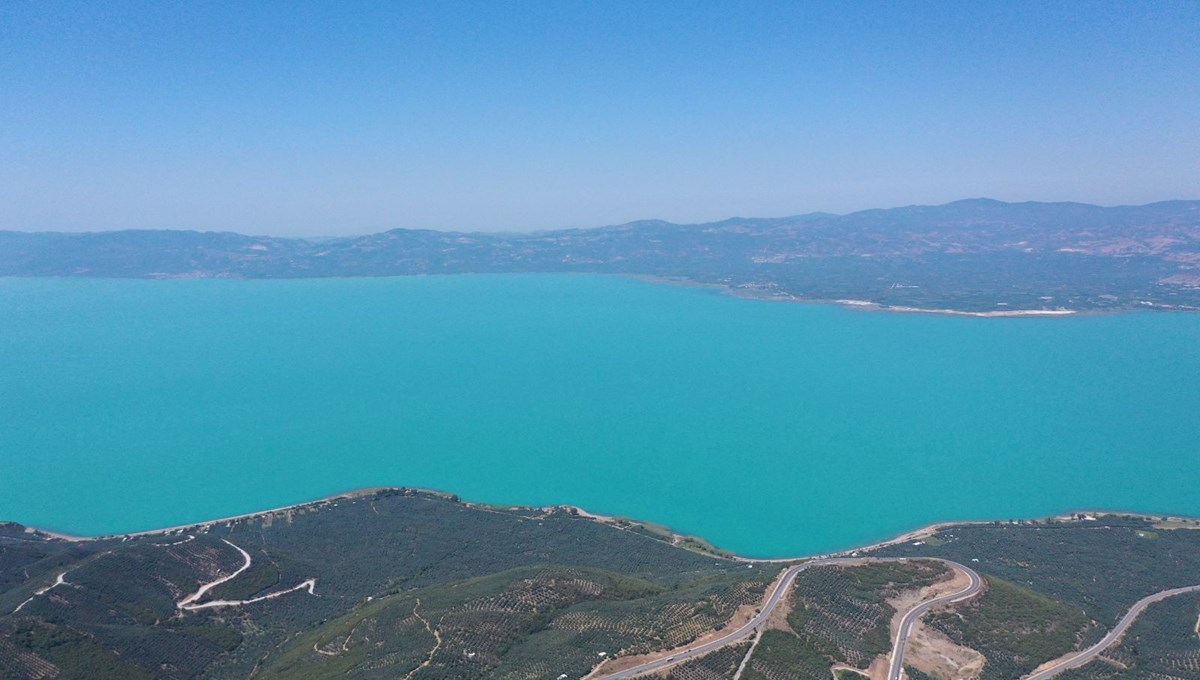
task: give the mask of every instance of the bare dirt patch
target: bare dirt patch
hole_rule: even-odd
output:
[[[890,623],[889,630],[890,637],[894,640],[901,620],[906,613],[921,602],[964,589],[970,582],[970,578],[967,574],[956,569],[952,569],[952,578],[944,579],[923,588],[903,591],[887,601],[896,611]]]
[[[956,644],[941,632],[927,627],[921,622],[917,622],[912,629],[905,655],[905,664],[913,667],[927,674],[938,677],[958,679],[969,679],[978,678],[982,671],[985,659],[981,653],[973,649]]]
[[[842,664],[834,664],[831,668],[832,677],[837,679],[839,672],[855,674],[864,678],[868,678],[874,680],[874,676],[872,676],[870,670],[865,670]]]
[[[959,679],[977,678],[981,673],[985,658],[976,650],[956,644],[941,632],[927,627],[921,621],[917,621],[911,630],[905,656],[905,664],[925,673],[939,677]],[[971,578],[964,572],[953,568],[953,576],[917,590],[904,591],[887,601],[897,610],[890,623],[890,635],[894,641],[901,620],[906,613],[921,602],[960,590],[969,584]],[[886,680],[887,670],[886,661],[879,679]],[[886,657],[880,656],[876,662]]]
[[[1185,518],[1168,518],[1167,520],[1154,523],[1152,526],[1157,529],[1172,530],[1181,529],[1200,530],[1200,520]]]
[[[888,659],[884,654],[876,657],[871,663],[868,668],[867,673],[872,680],[887,680],[888,673],[890,669]]]
[[[791,633],[792,631],[787,619],[793,609],[793,604],[790,594],[794,585],[789,588],[789,592],[780,599],[775,608],[769,615],[764,629],[776,629]]]

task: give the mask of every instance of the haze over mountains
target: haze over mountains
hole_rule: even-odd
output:
[[[0,232],[0,276],[74,276],[152,278],[218,277],[280,278],[384,276],[424,274],[566,272],[643,275],[722,285],[746,295],[805,300],[861,300],[887,306],[990,312],[1020,310],[1114,310],[1153,307],[1200,310],[1200,201],[1169,201],[1140,206],[1103,207],[1076,203],[1010,203],[974,198],[942,205],[870,210],[843,215],[817,213],[783,218],[732,218],[715,223],[688,225],[649,220],[607,227],[512,234],[399,229],[376,234],[319,241],[195,231],[128,231],[85,233]]]

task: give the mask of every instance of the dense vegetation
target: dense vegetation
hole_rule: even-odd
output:
[[[667,588],[656,582],[606,571],[552,566],[520,569],[471,580],[398,593],[375,600],[290,642],[280,656],[264,667],[258,678],[319,678],[347,675],[364,678],[394,678],[422,665],[421,678],[506,678],[583,677],[602,656],[653,651],[682,645],[727,620],[737,606],[756,602],[762,595],[762,581],[731,581],[728,576],[702,578]]]
[[[892,546],[871,553],[883,556],[925,556],[952,559],[1080,609],[1105,627],[1113,625],[1139,598],[1159,590],[1200,583],[1200,529],[1157,529],[1152,519],[1126,516],[1104,516],[1091,520],[1053,520],[998,522],[956,525],[940,530],[934,539]]]
[[[1151,605],[1128,630],[1120,643],[1107,651],[1097,660],[1059,676],[1062,680],[1132,680],[1136,678],[1152,678],[1188,680],[1200,680],[1200,594],[1186,594]]]
[[[931,614],[926,618],[930,625],[943,631],[954,641],[982,652],[988,658],[981,676],[985,679],[1017,678],[1027,674],[1044,661],[1058,657],[1077,648],[1088,635],[1092,623],[1081,610],[1002,579],[986,576],[986,591],[979,597],[952,610]]]
[[[764,632],[742,677],[746,680],[778,680],[825,679],[830,677],[830,669],[831,663],[826,653],[811,639],[797,635],[793,632],[772,629]]]
[[[710,653],[700,658],[685,663],[671,669],[667,675],[667,680],[718,680],[728,678],[732,678],[741,662],[749,650],[751,643],[747,642],[736,645],[732,645]]]
[[[679,644],[724,623],[738,606],[757,602],[778,569],[757,568],[673,546],[667,537],[627,521],[623,528],[582,518],[567,510],[482,508],[430,493],[390,490],[175,534],[72,543],[12,530],[0,534],[0,611],[17,613],[0,616],[0,677],[31,677],[42,671],[58,677],[244,677],[257,667],[262,677],[323,677],[331,673],[363,677],[395,677],[424,663],[423,678],[543,677],[552,666],[580,676],[599,660],[597,652],[646,651]],[[211,590],[202,600],[246,600],[316,579],[315,596],[302,590],[251,605],[179,612],[175,604],[201,584],[239,569],[244,561],[234,544],[252,555],[251,568]],[[65,571],[64,584],[35,595]]]
[[[933,614],[927,620],[957,642],[985,654],[984,678],[1013,678],[1067,652],[1094,644],[1139,598],[1164,589],[1200,583],[1200,532],[1193,523],[1163,523],[1140,517],[1106,516],[1094,519],[998,522],[960,525],[943,528],[932,539],[888,547],[875,552],[882,555],[919,555],[943,557],[970,565],[986,577],[988,589],[981,597],[946,614]]]
[[[604,523],[581,517],[569,509],[485,508],[428,492],[385,490],[172,533],[79,542],[59,540],[10,524],[0,530],[0,678],[245,678],[399,678],[579,678],[606,657],[670,649],[727,624],[739,607],[753,607],[782,566],[750,565],[705,551],[702,541],[681,549],[670,532],[629,521]],[[985,575],[986,591],[972,601],[928,614],[928,626],[985,655],[984,678],[1016,678],[1048,659],[1095,642],[1138,598],[1165,588],[1200,582],[1200,534],[1191,523],[1116,516],[1089,520],[954,525],[926,539],[879,549],[877,555],[949,558],[972,566]],[[817,568],[802,572],[772,628],[764,630],[746,669],[745,680],[828,679],[834,664],[863,668],[890,649],[889,624],[896,612],[888,600],[948,576],[940,563],[915,559],[905,562]],[[1200,595],[1154,604],[1107,657],[1075,672],[1075,678],[1194,678],[1200,666],[1196,624]],[[685,680],[729,677],[748,649],[745,642],[669,670]],[[239,547],[252,556],[251,566],[194,601],[249,600],[289,589],[287,594],[243,606],[181,611],[176,604],[205,584],[245,566]],[[289,590],[311,579],[315,590]]]
[[[875,657],[891,651],[889,625],[896,611],[887,601],[904,591],[917,590],[949,576],[947,567],[935,562],[912,561],[905,563],[885,563],[811,569],[800,574],[789,599],[790,611],[786,620],[786,629],[767,629],[748,663],[744,678],[772,680],[828,680],[833,665],[840,664],[866,669]]]
[[[816,646],[826,652],[832,662],[838,662],[865,669],[877,655],[889,653],[891,646],[889,623],[897,611],[886,601],[906,590],[917,590],[949,576],[947,568],[939,562],[913,562],[905,563],[882,563],[859,566],[814,569],[801,573],[791,596],[792,609],[786,620],[796,634],[813,639]]]

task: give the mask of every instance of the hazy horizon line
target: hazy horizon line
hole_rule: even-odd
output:
[[[844,212],[834,212],[818,210],[774,216],[747,216],[735,215],[707,221],[679,222],[655,217],[641,218],[624,222],[585,226],[524,229],[482,229],[466,227],[446,229],[442,228],[404,226],[390,227],[378,230],[341,234],[311,235],[258,233],[233,229],[201,229],[166,227],[63,230],[59,229],[30,230],[26,229],[0,229],[0,233],[80,235],[134,232],[165,232],[215,234],[232,234],[249,237],[294,240],[320,241],[357,238],[397,231],[419,231],[452,234],[523,235],[571,231],[585,231],[649,223],[656,223],[677,226],[705,226],[740,220],[786,220],[818,216],[847,217],[863,213],[921,208],[939,208],[961,203],[985,202],[1009,205],[1070,205],[1104,209],[1141,208],[1168,203],[1185,203],[1200,202],[1200,198],[1172,198],[1140,203],[1102,204],[1068,200],[1049,201],[1041,200],[1008,201],[979,196],[938,203],[917,203],[860,209]]]

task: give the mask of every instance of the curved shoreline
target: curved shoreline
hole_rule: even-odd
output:
[[[11,522],[24,528],[26,532],[72,542],[119,540],[148,536],[165,535],[211,528],[221,524],[258,518],[290,511],[322,507],[343,500],[353,500],[388,491],[403,491],[456,500],[469,507],[482,510],[521,509],[549,511],[554,510],[569,510],[586,519],[620,528],[619,522],[624,521],[642,525],[661,526],[652,522],[619,516],[594,513],[575,505],[505,505],[465,500],[450,492],[419,487],[395,486],[372,486],[357,488],[274,508],[154,529],[90,536],[75,535]],[[666,541],[682,549],[692,549],[676,541],[690,539],[713,547],[719,557],[736,561],[760,563],[782,563],[863,553],[929,536],[943,529],[956,526],[990,524],[996,522],[1035,522],[1049,520],[1069,521],[1080,515],[1090,519],[1096,516],[1115,516],[1153,520],[1193,522],[1200,528],[1200,517],[1182,515],[1111,510],[1081,509],[1062,514],[1025,518],[951,520],[934,522],[880,541],[821,553],[781,557],[750,557],[717,546],[700,536],[667,530]]]
[[[788,293],[773,292],[767,289],[703,282],[691,279],[645,274],[596,273],[568,272],[569,275],[623,276],[655,284],[694,288],[705,288],[714,290],[723,295],[742,299],[778,302],[831,305],[862,311],[990,318],[1062,317],[1128,314],[1150,311],[1171,312],[1200,312],[1200,307],[1144,302],[1139,306],[1108,308],[1080,309],[1057,307],[1052,309],[1006,308],[991,310],[974,310],[893,305],[869,300],[849,298],[807,298]]]
[[[799,572],[818,566],[894,560],[927,559],[940,561],[968,575],[970,582],[964,589],[917,603],[902,618],[889,655],[887,680],[903,680],[903,662],[912,625],[932,608],[974,597],[980,590],[981,577],[969,567],[945,558],[916,556],[898,557],[876,557],[870,553],[884,547],[913,541],[949,528],[997,523],[1026,525],[1054,521],[1088,522],[1110,517],[1146,520],[1163,529],[1200,529],[1200,518],[1176,515],[1107,511],[1076,511],[1066,514],[1015,520],[978,520],[935,522],[883,541],[835,552],[780,558],[750,558],[722,550],[718,555],[680,542],[686,537],[710,546],[706,541],[667,530],[657,537],[645,536],[646,540],[664,541],[671,545],[721,559],[750,563],[786,564],[766,605],[747,623],[722,637],[689,647],[685,646],[631,667],[596,676],[604,664],[593,668],[587,676],[615,680],[671,667],[742,640],[757,632]],[[275,508],[183,525],[128,533],[89,537],[72,536],[23,526],[24,532],[59,540],[78,541],[126,540],[137,537],[176,535],[190,531],[197,532],[218,525],[298,510],[318,510],[333,507],[342,500],[370,499],[383,492],[395,492],[461,504],[469,508],[489,512],[516,510],[531,512],[568,512],[579,519],[608,525],[617,530],[631,531],[635,520],[592,513],[573,505],[532,506],[488,504],[466,501],[451,493],[420,488],[386,486],[361,488]],[[1047,680],[1066,670],[1085,665],[1121,639],[1128,628],[1149,605],[1175,595],[1200,591],[1200,584],[1170,589],[1149,595],[1136,602],[1099,643],[1040,668],[1021,680]],[[310,578],[296,585],[246,600],[214,600],[201,602],[212,589],[232,580],[250,568],[253,559],[244,549],[227,539],[220,539],[242,555],[244,563],[231,573],[199,585],[199,589],[175,603],[180,612],[248,605],[305,590],[315,596],[316,578]],[[36,597],[60,585],[69,585],[62,571],[54,582],[19,604],[14,614]],[[190,535],[182,541],[157,545],[175,545],[195,538]]]
[[[277,513],[349,499],[367,496],[380,491],[408,489],[421,492],[445,496],[451,495],[440,491],[405,487],[379,486],[381,487],[361,487],[283,506],[196,522],[131,532],[104,534],[89,536],[73,534],[26,525],[22,525],[29,531],[65,541],[78,542],[124,539],[155,535],[162,535],[210,527],[224,523],[256,518]]]

